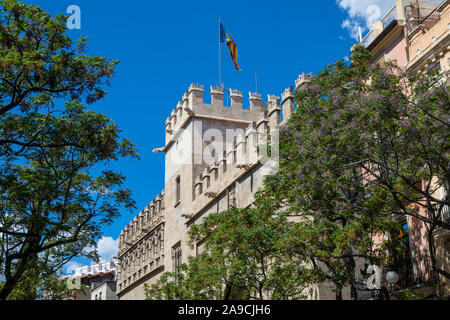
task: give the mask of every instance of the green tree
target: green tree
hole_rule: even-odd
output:
[[[283,236],[292,226],[283,215],[275,215],[270,211],[252,209],[232,209],[223,213],[207,215],[201,223],[190,228],[191,246],[201,242],[205,251],[196,257],[189,257],[188,263],[182,266],[179,271],[164,274],[157,284],[150,286],[147,291],[147,299],[217,299],[221,300],[240,299],[256,299],[260,300],[269,299],[303,299],[306,295],[305,284],[315,277],[303,268],[302,264],[290,257],[287,251],[283,250],[280,242]]]
[[[424,222],[429,228],[430,252],[435,270],[447,276],[447,271],[437,269],[435,264],[432,232],[436,227],[449,228],[442,214],[444,206],[450,204],[448,195],[444,200],[435,195],[441,186],[448,190],[449,184],[449,91],[448,82],[443,82],[440,74],[418,74],[406,73],[392,64],[382,66],[369,64],[371,57],[369,52],[360,46],[353,49],[351,65],[341,61],[329,66],[309,83],[298,89],[296,96],[297,108],[280,133],[280,173],[266,180],[265,201],[279,202],[291,216],[298,216],[299,222],[290,239],[294,249],[316,268],[323,271],[323,278],[334,283],[338,300],[343,286],[350,285],[354,299],[358,282],[355,278],[355,266],[358,259],[381,265],[391,259],[385,252],[393,253],[401,249],[395,238],[391,237],[389,241],[381,241],[379,235],[390,235],[398,227],[393,219],[403,215],[409,215]],[[418,208],[423,209],[424,214],[418,213]]]
[[[92,57],[85,55],[86,44],[87,38],[80,38],[76,45],[66,34],[66,16],[60,15],[54,18],[38,7],[22,3],[15,0],[1,0],[0,6],[0,113],[2,125],[0,129],[0,155],[16,156],[25,153],[31,147],[52,147],[63,146],[72,144],[71,140],[60,140],[44,145],[39,140],[40,135],[48,126],[41,122],[41,126],[34,122],[36,112],[50,113],[55,111],[55,100],[59,98],[66,98],[72,100],[80,100],[84,98],[89,104],[102,98],[107,93],[102,88],[114,74],[114,69],[119,61],[96,56]]]
[[[300,298],[305,287],[326,281],[333,284],[337,299],[342,299],[343,288],[349,287],[353,299],[358,299],[358,290],[366,290],[366,276],[361,269],[366,263],[382,266],[393,262],[393,255],[404,248],[398,238],[391,235],[400,228],[397,217],[407,214],[425,223],[429,228],[430,250],[434,269],[445,276],[448,271],[436,269],[432,233],[437,227],[449,228],[442,214],[445,206],[450,204],[448,195],[443,199],[436,197],[436,191],[441,187],[449,191],[449,82],[443,82],[441,74],[408,74],[393,65],[370,65],[371,57],[369,51],[357,46],[352,52],[352,63],[335,62],[296,92],[297,108],[280,132],[280,169],[277,174],[266,178],[263,189],[255,196],[254,208],[210,215],[190,230],[193,244],[205,240],[205,253],[189,259],[179,272],[164,274],[159,283],[149,288],[148,297],[159,299],[224,299],[235,297],[261,299],[265,297],[286,299]],[[263,272],[269,264],[274,272]],[[287,294],[294,291],[298,296]]]
[[[38,7],[13,0],[1,0],[0,5],[0,238],[0,276],[5,279],[0,290],[0,299],[27,298],[37,297],[41,289],[51,282],[51,276],[73,257],[81,255],[96,259],[95,244],[102,227],[111,223],[119,214],[120,208],[133,209],[135,205],[129,190],[122,188],[125,178],[119,173],[108,170],[108,164],[122,157],[137,157],[137,152],[130,141],[120,138],[120,128],[105,116],[88,110],[82,102],[92,103],[104,97],[106,92],[103,88],[113,74],[118,61],[99,57],[90,57],[85,54],[86,37],[75,43],[66,35],[66,17],[59,14],[55,19]],[[25,287],[27,291],[24,295],[19,292]]]

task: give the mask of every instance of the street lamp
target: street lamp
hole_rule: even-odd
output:
[[[398,282],[399,278],[399,277],[398,273],[394,270],[391,270],[387,272],[386,277],[387,282],[392,286],[393,286]]]
[[[385,300],[383,299],[390,300],[390,295],[394,286],[398,281],[399,279],[399,275],[396,270],[395,266],[394,266],[390,264],[386,266],[386,273],[385,278],[388,284],[389,285],[381,287],[380,295],[380,299]]]
[[[388,294],[390,294],[391,293],[394,286],[399,280],[399,274],[398,274],[394,265],[388,265],[387,267],[386,280],[389,284],[389,289]]]

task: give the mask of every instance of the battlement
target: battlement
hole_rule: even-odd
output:
[[[305,84],[311,82],[311,81],[313,78],[313,74],[311,73],[307,74],[303,73],[301,74],[300,74],[298,79],[295,81],[296,89],[296,90]]]
[[[177,134],[179,129],[183,128],[191,117],[204,118],[215,118],[227,121],[251,122],[257,120],[262,112],[267,111],[268,103],[261,101],[261,95],[256,93],[249,93],[250,108],[244,110],[243,101],[243,95],[242,91],[234,89],[227,90],[220,86],[210,86],[211,103],[209,104],[204,101],[204,86],[199,84],[191,84],[188,89],[172,111],[166,121],[165,127],[166,133],[166,144]],[[225,90],[229,91],[230,107],[224,106],[224,101]]]
[[[280,105],[280,99],[278,96],[268,95],[268,107],[269,115],[271,111],[273,111],[277,109],[281,110]]]
[[[267,101],[263,102],[259,93],[249,92],[249,107],[244,110],[243,103],[243,92],[236,89],[225,89],[220,86],[210,86],[211,103],[209,104],[204,101],[204,86],[199,84],[191,84],[169,116],[166,120],[166,143],[172,140],[179,130],[184,127],[191,118],[202,118],[217,119],[221,121],[257,122],[264,118],[265,113],[269,118],[270,126],[275,126],[279,124],[281,120],[281,111],[283,114],[283,121],[289,118],[294,109],[294,88],[292,85],[284,91],[281,96],[269,95]],[[313,77],[312,73],[306,74],[303,72],[295,82],[295,88],[297,89],[306,83],[310,82]],[[230,100],[230,107],[224,106],[224,99],[225,91],[228,91]]]
[[[295,98],[293,85],[286,89],[285,90],[282,94],[282,98],[281,102],[282,106],[283,122],[285,122],[289,119],[290,119],[291,115],[294,110],[294,105],[295,107],[294,100]]]
[[[222,88],[224,87],[218,86],[210,86],[211,93],[218,93],[223,94],[224,89]]]
[[[304,73],[300,74],[298,79],[295,82],[296,86],[296,90],[297,89],[304,84],[307,83],[311,82],[312,78],[313,80],[313,75],[312,73],[306,74],[307,73]]]
[[[199,91],[203,92],[204,90],[204,85],[196,84],[191,84],[188,91],[190,92],[193,91]]]
[[[238,90],[231,89],[229,90],[230,92],[230,97],[243,97],[242,91]]]
[[[119,256],[128,249],[133,246],[144,236],[150,231],[160,224],[164,221],[164,213],[165,209],[164,198],[164,191],[162,191],[144,210],[140,211],[126,227],[122,231],[120,235],[119,242]]]
[[[255,93],[249,92],[249,100],[252,101],[252,100],[261,101],[261,94],[257,93]]]
[[[180,224],[184,223],[188,226],[210,212],[251,205],[253,192],[260,187],[266,171],[258,168],[266,165],[264,148],[257,149],[269,142],[269,131],[280,127],[281,111],[285,122],[294,110],[294,89],[313,79],[311,75],[302,74],[297,81],[280,95],[268,95],[264,102],[260,93],[248,92],[249,108],[244,108],[243,104],[244,96],[242,91],[234,89],[226,89],[221,86],[210,86],[211,103],[207,103],[204,98],[205,86],[198,84],[191,84],[171,111],[166,120],[165,129],[167,133],[165,146],[155,149],[154,152],[167,152],[166,160],[178,153],[170,151],[173,145],[178,146],[178,151],[193,150],[193,156],[197,156],[197,151],[191,143],[199,143],[199,155],[212,145],[214,152],[210,164],[202,162],[186,168],[170,161],[166,162],[166,190],[170,190],[165,199],[164,190],[142,210],[131,221],[122,231],[119,238],[119,257],[117,289],[119,294],[126,295],[148,279],[154,279],[162,270],[171,270],[175,250],[185,250],[185,234]],[[212,137],[208,138],[209,129],[221,132],[225,150],[214,146]],[[193,119],[202,126],[198,128],[194,127],[179,139],[183,129],[188,128]],[[224,106],[225,94],[229,97],[230,105]],[[228,137],[229,130],[234,132],[235,137]],[[165,200],[168,206],[165,210]]]
[[[283,103],[287,100],[291,98],[293,99],[294,97],[294,93],[293,86],[289,86],[291,87],[285,89],[285,90],[282,94],[282,103]]]

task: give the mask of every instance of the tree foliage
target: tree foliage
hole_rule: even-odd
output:
[[[297,109],[280,130],[280,169],[277,174],[267,177],[251,209],[233,210],[208,216],[199,224],[191,227],[191,243],[205,242],[205,252],[195,257],[190,257],[179,273],[165,273],[158,283],[149,288],[147,297],[163,299],[220,299],[235,297],[260,299],[267,297],[284,299],[299,298],[306,292],[303,288],[327,281],[333,285],[337,299],[342,299],[343,289],[349,286],[352,299],[357,299],[360,290],[367,290],[364,268],[369,264],[381,266],[394,262],[393,256],[405,247],[394,234],[400,229],[398,218],[406,215],[422,221],[428,227],[430,250],[434,269],[446,276],[447,271],[436,268],[432,232],[438,227],[448,229],[449,225],[443,215],[444,207],[449,205],[449,86],[440,73],[408,73],[392,64],[370,64],[372,57],[363,47],[354,47],[350,64],[341,60],[329,66],[296,92]],[[437,195],[440,187],[448,192],[444,199]],[[287,292],[296,292],[297,296]]]
[[[202,243],[203,252],[195,257],[189,257],[188,263],[182,266],[178,272],[166,273],[162,276],[158,283],[149,287],[147,293],[148,299],[217,299],[221,300],[274,299],[302,299],[306,297],[306,283],[314,278],[313,274],[307,272],[299,261],[293,260],[281,246],[282,237],[292,226],[283,215],[273,215],[272,212],[253,209],[233,209],[223,213],[207,215],[201,224],[192,226],[189,232],[191,239],[191,245]]]
[[[433,258],[433,240],[431,234],[436,227],[449,228],[442,213],[445,206],[450,204],[449,197],[442,199],[438,196],[440,187],[449,190],[449,91],[448,82],[444,82],[440,73],[421,74],[407,73],[392,64],[368,64],[372,57],[363,47],[356,47],[352,53],[352,63],[338,62],[329,66],[309,83],[297,90],[296,99],[298,107],[281,131],[280,138],[280,173],[267,179],[265,188],[266,198],[273,202],[279,201],[290,214],[298,216],[300,221],[292,239],[302,255],[323,270],[325,279],[334,283],[338,298],[340,289],[345,285],[350,285],[354,298],[358,282],[355,278],[355,264],[359,259],[380,265],[391,259],[386,253],[392,254],[401,249],[395,238],[382,239],[381,235],[392,235],[396,226],[396,218],[407,215],[424,222],[429,228],[430,252]],[[437,269],[434,259],[433,267]]]
[[[137,157],[137,152],[130,141],[120,138],[120,128],[104,115],[87,109],[83,102],[92,103],[104,97],[106,92],[103,88],[113,74],[118,61],[94,56],[88,56],[85,51],[87,38],[82,38],[75,44],[66,33],[66,17],[62,14],[54,18],[38,7],[13,0],[1,0],[0,5],[0,237],[0,275],[6,278],[0,291],[0,299],[20,298],[20,288],[30,288],[35,282],[35,289],[73,257],[81,255],[96,259],[95,245],[102,227],[111,223],[119,214],[120,208],[133,209],[134,205],[130,191],[122,187],[126,177],[108,169],[108,163],[123,157]]]

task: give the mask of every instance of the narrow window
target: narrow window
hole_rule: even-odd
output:
[[[180,265],[181,267],[182,261],[182,255],[181,242],[180,242],[172,248],[172,256],[173,266],[173,270],[176,275],[179,275],[181,272]]]
[[[402,288],[406,288],[411,286],[414,281],[414,274],[412,262],[411,248],[410,248],[408,223],[407,223],[406,219],[402,219],[401,223],[401,227],[397,234],[394,233],[393,236],[398,238],[401,243],[403,247],[400,252],[393,252],[393,256],[394,264],[399,274],[399,282],[397,285]],[[428,268],[425,265],[425,269],[422,271],[417,280],[422,281],[427,277],[426,273]]]
[[[180,177],[179,175],[176,179],[176,204],[177,206],[180,201],[181,199],[181,190]]]

